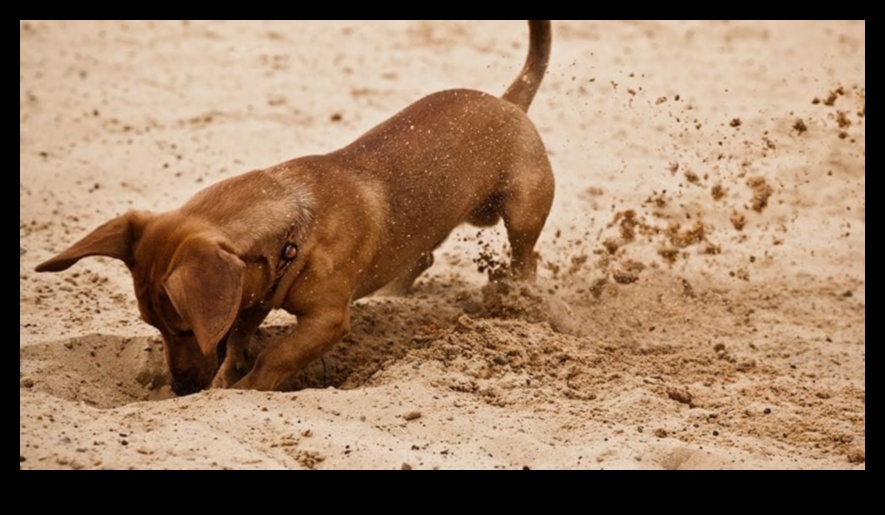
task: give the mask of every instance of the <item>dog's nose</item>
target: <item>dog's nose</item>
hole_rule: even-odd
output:
[[[187,396],[197,393],[202,389],[198,382],[184,379],[173,380],[172,387],[173,392],[180,397]]]

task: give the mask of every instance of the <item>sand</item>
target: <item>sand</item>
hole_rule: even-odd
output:
[[[169,210],[217,180],[296,157],[338,148],[419,97],[439,89],[464,86],[500,94],[522,66],[527,36],[523,21],[66,22],[20,22],[20,469],[865,469],[865,22],[555,22],[551,66],[530,113],[548,147],[558,183],[554,206],[538,248],[544,261],[537,285],[487,283],[508,256],[501,229],[460,228],[436,253],[436,263],[407,298],[368,298],[355,304],[352,334],[299,375],[291,391],[282,393],[214,391],[170,399],[159,334],[139,319],[130,277],[122,263],[90,258],[64,274],[35,274],[33,268],[99,224],[129,209]],[[281,312],[270,317],[255,343],[259,346],[288,331],[296,320]]]

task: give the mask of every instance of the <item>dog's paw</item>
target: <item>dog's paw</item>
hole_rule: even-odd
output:
[[[215,377],[210,385],[210,389],[228,389],[235,383],[230,378],[225,375],[219,373]]]
[[[214,378],[210,386],[211,389],[229,389],[245,375],[245,365],[240,365],[224,362]]]

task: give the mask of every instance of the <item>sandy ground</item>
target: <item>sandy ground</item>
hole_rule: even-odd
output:
[[[555,204],[539,248],[545,263],[537,286],[488,286],[483,270],[507,259],[501,230],[459,229],[437,253],[437,262],[410,297],[358,301],[350,336],[300,375],[295,391],[277,394],[212,391],[186,398],[157,400],[167,381],[158,333],[139,320],[128,272],[115,260],[88,259],[63,275],[37,275],[32,268],[104,221],[131,208],[166,211],[214,181],[291,158],[336,149],[424,94],[454,86],[501,93],[523,63],[527,34],[524,21],[284,22],[20,22],[20,468],[25,469],[161,468],[304,469],[865,469],[865,22],[555,22],[551,68],[530,113],[548,147],[558,180]],[[289,329],[295,320],[278,313],[262,328],[258,345]]]

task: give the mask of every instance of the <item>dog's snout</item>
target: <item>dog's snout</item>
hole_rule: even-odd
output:
[[[180,378],[173,380],[172,387],[173,392],[180,397],[192,395],[202,390],[202,388],[198,381],[188,378]]]

